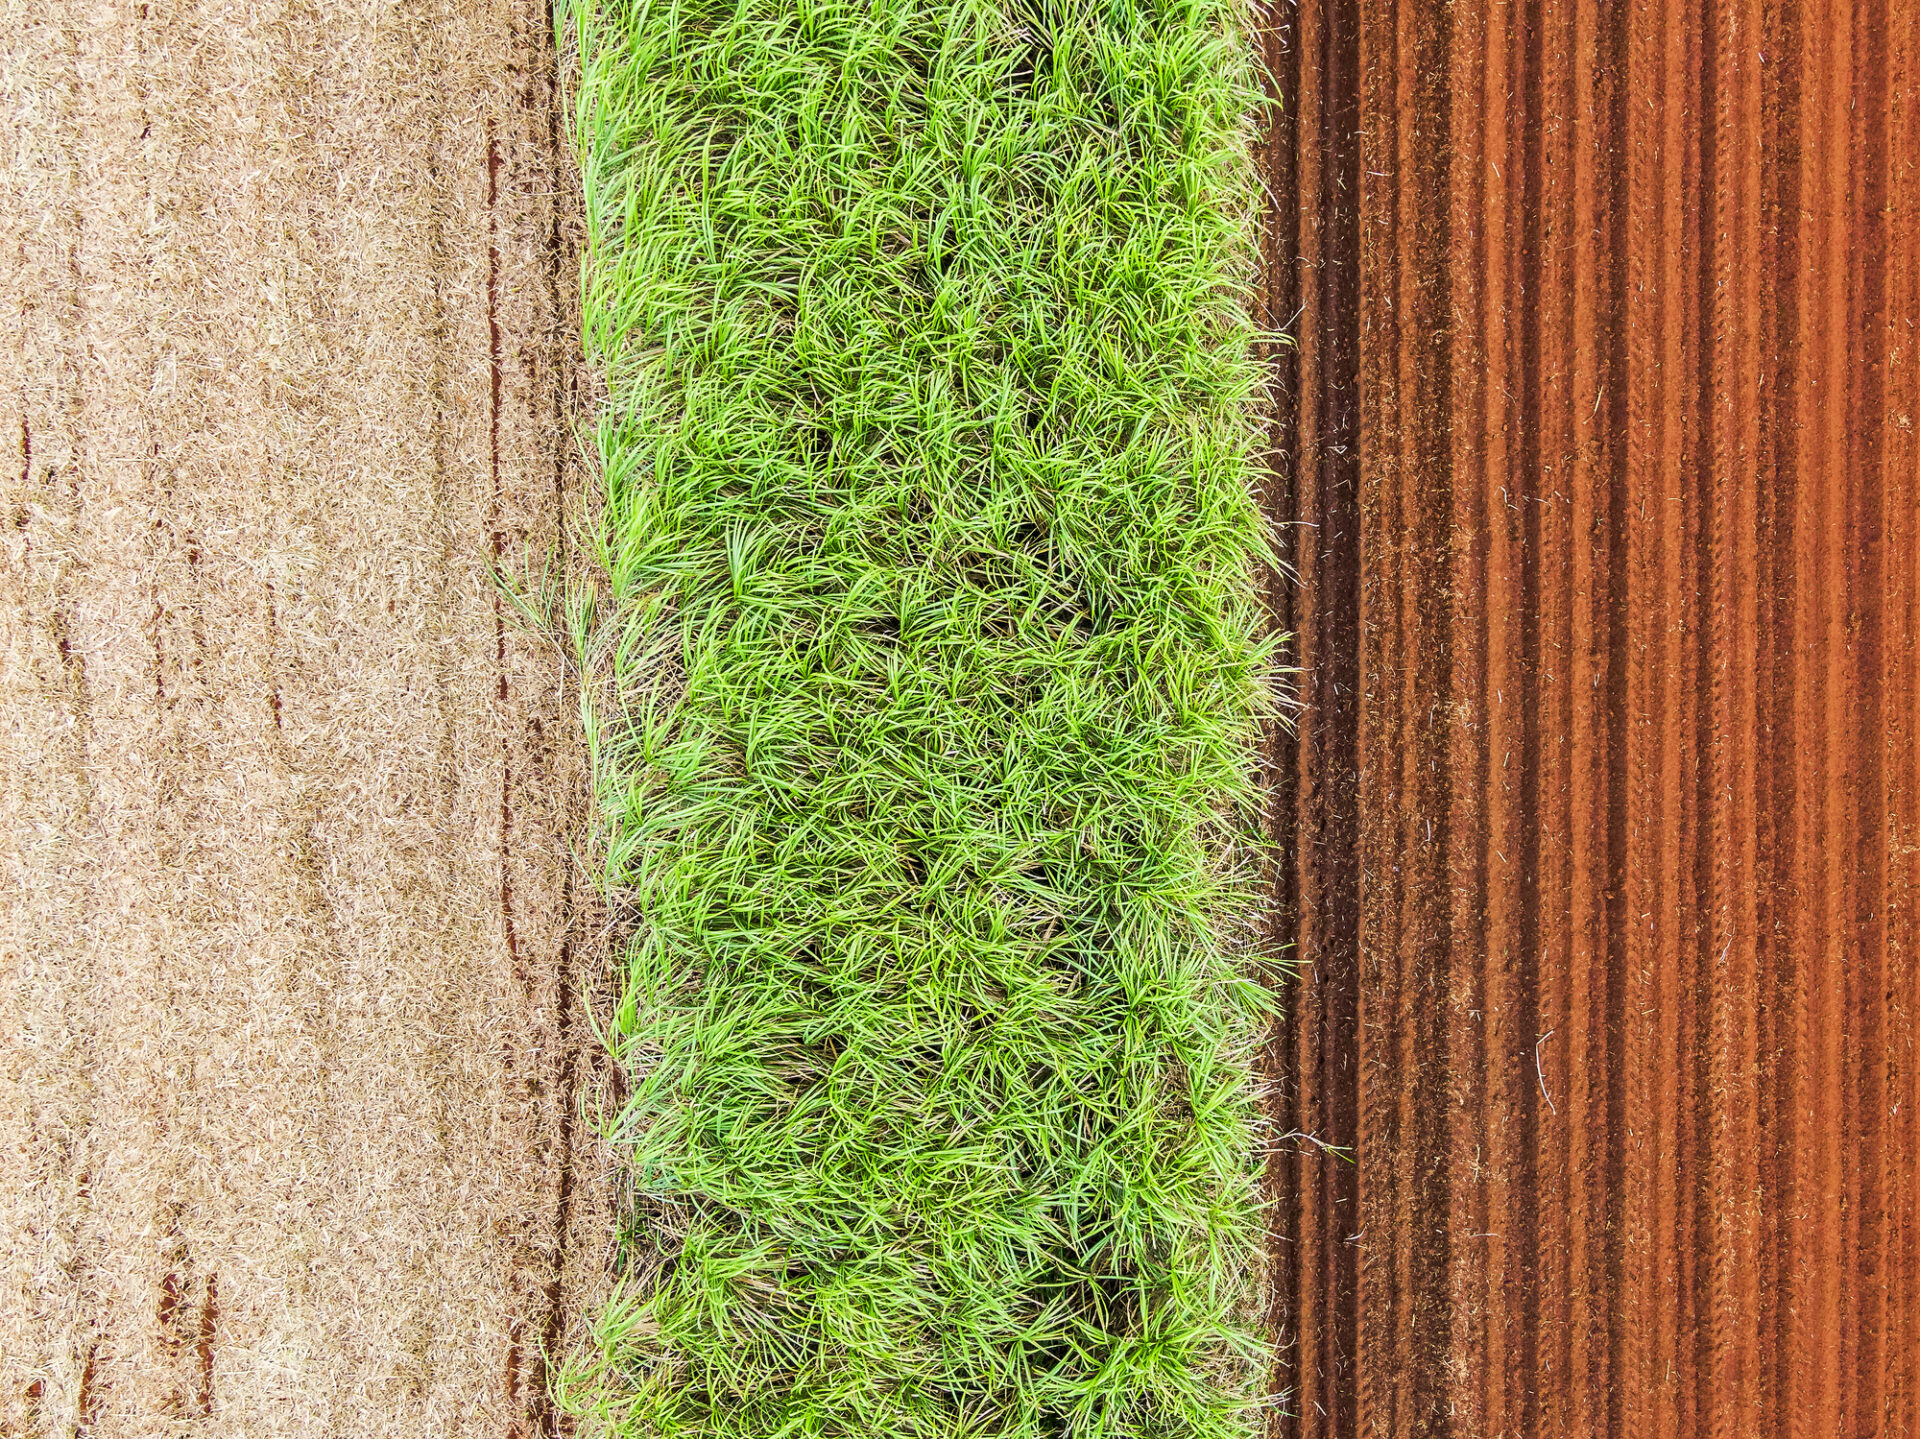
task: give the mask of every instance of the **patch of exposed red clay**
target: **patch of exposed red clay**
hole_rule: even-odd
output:
[[[1300,0],[1272,14],[1267,44],[1289,105],[1264,156],[1280,206],[1269,236],[1269,311],[1298,318],[1299,355],[1278,362],[1283,470],[1274,501],[1302,581],[1282,615],[1298,632],[1308,710],[1283,769],[1286,926],[1303,966],[1276,1049],[1279,1133],[1276,1320],[1295,1436],[1920,1434],[1920,1065],[1915,1065],[1920,530],[1920,11],[1881,3],[1596,6],[1559,0]]]

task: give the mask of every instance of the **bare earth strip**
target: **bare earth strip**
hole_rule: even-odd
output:
[[[569,926],[580,772],[571,693],[556,653],[502,615],[488,567],[546,561],[571,493],[570,256],[552,110],[553,61],[545,0],[333,4],[0,1],[0,1119],[0,1434],[422,1435],[552,1433],[542,1358],[603,1263],[604,1169],[573,1109],[593,1052],[582,1018],[600,972],[591,924]]]
[[[1788,1439],[1920,1435],[1920,737],[1920,7],[1875,1],[1283,0],[1270,14],[1287,110],[1266,158],[1277,197],[1269,315],[1298,318],[1299,348],[1278,363],[1281,447],[1294,462],[1275,510],[1295,539],[1304,709],[1282,819],[1299,970],[1282,1036],[1276,1229],[1288,1439],[1520,1436]]]

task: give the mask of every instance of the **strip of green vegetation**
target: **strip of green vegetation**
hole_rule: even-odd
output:
[[[1265,545],[1253,490],[1255,362],[1244,304],[1256,194],[1245,146],[1256,95],[1230,0],[582,0],[562,20],[581,57],[576,124],[589,227],[583,330],[610,392],[598,433],[608,587],[575,636],[609,682],[587,716],[610,875],[637,922],[614,1043],[633,1085],[618,1127],[638,1208],[625,1280],[566,1396],[620,1434],[772,1436],[1247,1436],[1258,1426],[1259,1338],[1245,1323],[1257,1249],[1251,1042],[1265,995],[1251,950],[1251,757],[1269,701],[1270,656],[1255,584]]]

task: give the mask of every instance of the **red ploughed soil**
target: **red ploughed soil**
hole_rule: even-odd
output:
[[[1920,1074],[1913,1033],[1920,1002],[1920,670],[1920,10],[1882,3],[1589,5],[1300,0],[1269,16],[1268,46],[1288,103],[1264,154],[1275,192],[1267,297],[1274,324],[1298,317],[1299,353],[1280,355],[1282,481],[1275,499],[1302,583],[1286,600],[1308,702],[1297,743],[1282,753],[1285,929],[1303,967],[1272,1059],[1280,1075],[1275,1314],[1294,1436],[1920,1434]]]

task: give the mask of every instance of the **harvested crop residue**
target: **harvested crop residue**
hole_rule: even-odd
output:
[[[50,4],[0,4],[0,289],[0,1037],[0,1433],[533,1434],[552,1431],[543,1359],[603,1263],[584,1236],[609,1232],[587,1125],[573,1116],[593,1053],[582,1016],[597,967],[589,929],[569,923],[580,774],[575,701],[553,647],[512,623],[488,575],[554,555],[571,478],[569,308],[575,285],[553,112],[554,66],[546,5]]]

